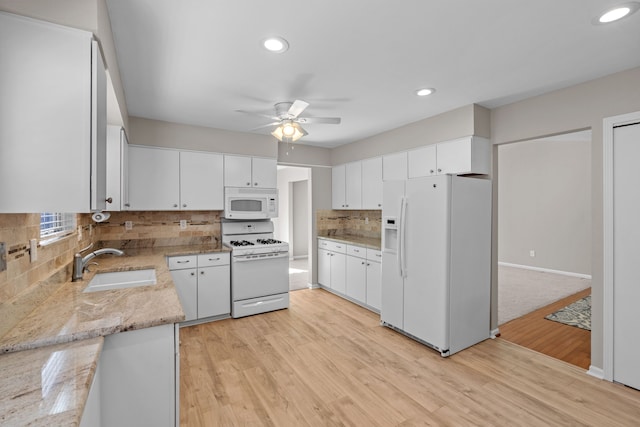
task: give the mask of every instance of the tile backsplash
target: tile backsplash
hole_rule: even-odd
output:
[[[381,210],[317,210],[316,217],[317,232],[319,236],[344,235],[349,235],[372,238],[381,238]]]

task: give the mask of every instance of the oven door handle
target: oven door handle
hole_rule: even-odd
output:
[[[265,254],[249,255],[233,256],[233,261],[238,262],[247,262],[254,261],[267,260],[281,258],[288,258],[289,256],[288,252],[281,252],[277,253],[269,253]]]

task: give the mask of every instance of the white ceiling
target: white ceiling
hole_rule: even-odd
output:
[[[303,115],[312,117],[341,116],[341,125],[303,125],[310,134],[300,142],[327,147],[344,144],[473,103],[491,108],[640,65],[640,12],[610,25],[592,25],[591,20],[601,11],[620,2],[601,0],[399,0],[326,0],[322,1],[248,0],[107,0],[129,115],[244,132],[266,123],[270,120],[234,111],[241,110],[272,114],[274,103],[301,99],[311,103]],[[273,34],[286,38],[291,48],[279,55],[263,50],[260,41]],[[415,96],[415,89],[434,86],[436,94],[422,98]]]

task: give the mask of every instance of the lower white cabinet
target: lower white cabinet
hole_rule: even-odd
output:
[[[149,328],[113,334],[106,336],[99,362],[99,403],[100,423],[96,423],[95,412],[85,411],[81,425],[100,426],[104,427],[175,426],[179,425],[179,328],[172,323]]]
[[[196,255],[176,256],[168,258],[168,264],[177,292],[185,313],[185,321],[189,321],[211,317],[230,314],[231,310],[230,281],[230,264],[229,253],[220,252]]]
[[[80,424],[80,427],[102,427],[101,416],[101,379],[100,381],[101,373],[101,367],[98,363],[85,405]]]
[[[380,310],[381,304],[381,251],[362,247],[355,245],[349,245],[325,239],[318,239],[318,283],[323,286],[346,296],[350,299],[375,310]]]

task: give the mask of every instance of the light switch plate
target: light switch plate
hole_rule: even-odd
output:
[[[133,226],[133,222],[131,221],[125,221],[125,230],[132,230]]]

